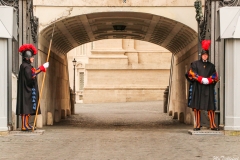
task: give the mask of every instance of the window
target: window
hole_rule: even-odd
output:
[[[79,75],[79,90],[83,90],[84,84],[84,72],[80,72]]]
[[[19,46],[17,41],[13,41],[12,47],[13,51],[12,54],[13,52],[12,59],[12,69],[13,75],[14,73],[17,77],[18,76],[19,68],[19,63],[23,62],[22,61],[22,57],[20,55],[18,50]]]
[[[188,99],[188,82],[186,78],[185,79],[185,88],[186,94],[185,92],[186,96],[186,99]],[[186,65],[185,65],[185,72],[186,74],[188,70],[188,66]]]
[[[79,95],[79,100],[83,100],[83,95]]]

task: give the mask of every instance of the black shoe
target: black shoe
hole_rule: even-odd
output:
[[[25,128],[21,128],[21,131],[29,131],[29,129]]]
[[[199,129],[201,128],[195,128],[192,130],[197,131],[201,130]]]
[[[211,130],[218,131],[219,131],[219,128],[211,128]]]

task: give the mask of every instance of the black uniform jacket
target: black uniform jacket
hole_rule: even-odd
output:
[[[190,79],[189,95],[188,106],[191,108],[193,108],[201,110],[207,110],[205,111],[212,110],[216,110],[215,101],[215,92],[214,88],[216,83],[208,84],[202,84],[196,80],[192,79],[191,81]],[[208,61],[206,62],[201,61],[203,60],[198,60],[191,63],[191,68],[190,68],[193,72],[198,74],[200,76],[207,78],[214,74],[215,73],[216,75],[215,65]]]
[[[37,100],[36,104],[38,104],[39,95],[38,90],[37,78],[32,78],[32,71],[31,69],[33,68],[28,60],[24,59],[22,64],[20,65],[20,69],[18,77],[17,92],[17,98],[16,115],[27,114],[33,115],[36,114],[36,110],[33,109],[32,89],[33,88],[35,88],[36,92],[36,100]],[[40,113],[40,108],[38,113],[39,115]]]

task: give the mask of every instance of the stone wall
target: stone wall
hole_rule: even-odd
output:
[[[151,77],[155,73],[160,75],[160,71],[163,70],[170,69],[163,57],[159,54],[155,54],[155,52],[140,52],[128,47],[127,52],[125,46],[135,46],[135,43],[122,42],[120,46],[109,51],[107,51],[101,48],[93,48],[92,54],[89,58],[89,63],[85,66],[86,70],[87,80],[91,80],[85,85],[85,94],[91,96],[85,96],[85,103],[91,103],[95,102],[86,97],[100,97],[99,93],[94,94],[100,89],[108,95],[115,97],[117,99],[121,94],[121,99],[130,100],[132,99],[137,100],[133,97],[146,97],[145,94],[149,95],[148,91],[153,88],[152,92],[155,92],[157,87],[159,92],[154,94],[161,96],[160,90],[168,85],[168,83],[161,85],[160,83],[156,86],[151,85],[152,81],[161,82],[160,77],[162,76],[142,80],[140,88],[145,88],[147,90],[141,93],[138,88],[131,87],[129,88],[130,85],[134,86],[134,82],[132,79],[136,78],[139,83],[142,77]],[[117,12],[127,12],[146,13],[170,19],[177,22],[181,22],[182,25],[187,25],[183,27],[192,30],[197,31],[197,24],[194,16],[186,17],[186,15],[193,15],[195,14],[194,1],[157,1],[153,0],[145,1],[146,0],[138,1],[132,0],[130,1],[126,0],[126,4],[122,3],[123,1],[118,0],[114,1],[107,0],[101,1],[78,1],[74,0],[66,2],[63,1],[56,3],[56,1],[51,1],[35,0],[34,2],[36,15],[39,17],[40,23],[39,30],[40,32],[49,27],[53,22],[63,20],[67,18],[83,15],[88,16],[93,15],[91,16],[98,15],[92,13]],[[174,94],[173,99],[171,99],[171,104],[170,108],[177,112],[182,112],[186,113],[186,102],[184,103],[181,96],[183,87],[182,84],[185,80],[181,74],[182,70],[185,70],[185,63],[190,65],[191,57],[188,61],[188,56],[184,57],[184,54],[194,46],[190,45],[180,51],[179,56],[177,53],[174,60],[181,59],[182,64],[175,64],[174,69],[174,77],[180,76],[179,82],[175,83],[176,79],[173,79],[174,82],[172,87],[173,89],[171,93]],[[111,80],[112,77],[103,79],[98,79],[96,72],[108,75],[107,72],[111,73],[113,77],[119,79],[119,77],[125,77],[132,81],[121,80],[116,86]],[[166,38],[166,42],[170,42],[176,34],[174,29],[172,34]],[[128,98],[129,93],[130,89],[132,92],[133,98]],[[119,43],[108,43],[109,46],[115,46]],[[147,76],[139,73],[148,71]],[[94,41],[90,34],[89,42]],[[130,74],[127,75],[120,73],[123,71]],[[148,35],[153,33],[150,28]],[[189,38],[196,36],[191,32],[193,34],[188,37]],[[175,73],[179,69],[179,75]],[[65,47],[70,44],[64,43]],[[55,50],[56,55],[61,56],[57,54],[57,50]],[[47,8],[49,12],[45,12]],[[150,81],[146,85],[146,81]],[[57,76],[59,74],[53,73]],[[170,56],[169,57],[169,64],[170,62]],[[196,41],[192,42],[196,44]],[[191,52],[193,55],[195,52]],[[45,44],[44,46],[49,46]]]
[[[198,48],[196,44],[195,47],[193,42],[193,47],[188,50],[183,50],[179,53],[174,57],[173,71],[172,84],[170,94],[169,111],[173,113],[173,115],[172,113],[173,118],[177,119],[187,124],[193,124],[194,122],[194,118],[192,110],[187,106],[187,102],[188,92],[189,82],[185,79],[185,74],[190,67],[191,62],[192,62],[198,59],[198,54],[197,52]],[[184,52],[184,54],[182,53],[181,52]]]
[[[149,101],[162,100],[164,91],[168,85],[169,77],[171,53],[159,46],[147,42],[132,40],[123,40],[104,40],[95,42],[94,47],[89,58],[88,64],[86,64],[86,71],[87,81],[83,93],[83,103],[96,103],[119,102],[142,101]]]
[[[48,70],[47,68],[46,76],[42,93],[42,97],[40,102],[40,106],[42,114],[38,116],[38,127],[40,127],[47,124],[47,118],[48,113],[49,111],[53,118],[53,122],[59,122],[61,118],[65,119],[67,115],[69,115],[71,109],[70,106],[70,93],[69,82],[68,67],[67,56],[65,55],[60,55],[56,53],[58,52],[54,52],[54,48],[52,48],[52,51],[50,55],[49,64],[50,64]],[[40,65],[46,62],[47,58],[48,48],[46,48],[41,44],[46,43],[48,43],[42,38],[40,38],[38,57],[38,64]],[[40,92],[43,80],[44,74],[45,73],[42,73],[38,75],[39,92]]]
[[[43,0],[34,0],[34,4],[37,5],[56,6],[155,6],[179,6],[193,6],[194,2],[194,0],[174,0],[170,1],[166,0],[104,0],[100,1],[96,0],[91,1],[81,0],[71,0],[65,1],[53,0],[49,1]],[[203,0],[201,1],[204,2]]]

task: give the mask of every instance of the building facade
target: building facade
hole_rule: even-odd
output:
[[[11,41],[12,37],[7,40],[1,40],[2,44],[7,45],[6,55],[11,56],[17,55],[18,46],[25,43],[34,43],[38,48],[38,57],[35,67],[45,63],[48,52],[51,53],[50,60],[50,66],[48,70],[44,87],[44,93],[41,102],[42,115],[38,116],[39,126],[46,125],[49,113],[53,116],[54,122],[58,122],[70,114],[70,85],[73,81],[72,76],[68,71],[72,65],[71,54],[67,60],[68,52],[77,47],[91,42],[89,55],[83,60],[79,60],[76,67],[76,83],[76,89],[79,99],[85,103],[106,102],[118,102],[152,100],[150,95],[153,93],[159,97],[161,88],[165,88],[165,82],[169,79],[160,77],[169,77],[169,66],[165,67],[165,60],[160,55],[166,51],[161,51],[157,53],[146,51],[146,46],[137,44],[146,41],[168,49],[172,54],[169,85],[169,103],[168,110],[173,112],[177,119],[182,119],[184,123],[194,123],[192,109],[186,109],[187,103],[187,92],[188,85],[184,75],[191,62],[198,59],[199,51],[199,38],[211,38],[211,61],[215,64],[221,79],[216,88],[218,100],[217,104],[220,115],[220,122],[226,130],[239,130],[240,119],[238,109],[238,101],[239,89],[237,83],[238,70],[234,70],[237,66],[238,58],[237,54],[239,41],[238,29],[239,1],[235,0],[214,1],[206,0],[204,4],[195,5],[194,1],[179,0],[175,1],[151,0],[132,0],[126,1],[112,0],[96,1],[74,0],[63,1],[23,0],[1,0],[0,5],[7,6],[14,6],[17,20],[18,29],[12,29],[19,34],[15,41]],[[8,57],[8,64],[1,63],[4,73],[9,73],[13,72],[7,75],[8,79],[3,75],[1,79],[6,89],[0,94],[9,96],[3,96],[0,104],[2,109],[0,115],[1,121],[0,126],[5,130],[16,122],[18,118],[14,119],[16,98],[16,86],[18,67],[20,59]],[[195,18],[200,18],[195,14],[204,7],[204,20],[198,19],[198,26]],[[125,26],[124,32],[120,32],[113,27],[117,25]],[[43,83],[43,77],[39,74],[39,86]],[[7,14],[2,14],[1,20],[8,19]],[[226,6],[235,6],[225,12]],[[162,70],[166,70],[166,74],[162,74]],[[53,43],[49,49],[51,39]],[[143,46],[143,49],[136,46]],[[107,40],[107,42],[99,40]]]
[[[78,47],[68,53],[69,79],[71,88],[73,88],[74,78],[74,67],[72,62],[74,58],[76,59],[75,74],[75,80],[76,102],[91,103],[125,102],[138,101],[154,101],[163,99],[163,93],[169,83],[170,64],[172,55],[169,51],[157,45],[142,41],[126,39],[113,39],[111,40],[104,40],[92,42]]]

